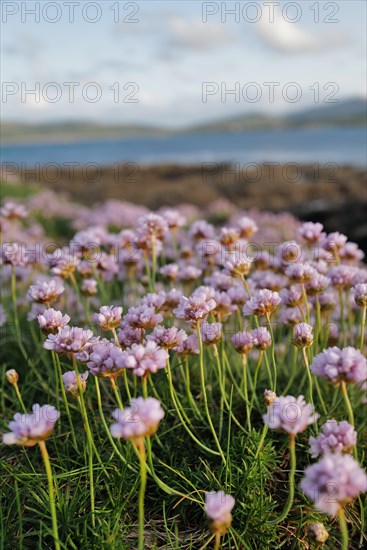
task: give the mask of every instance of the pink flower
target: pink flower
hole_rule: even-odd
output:
[[[271,346],[272,342],[271,334],[270,334],[269,330],[265,327],[259,327],[251,331],[251,334],[253,342],[254,347],[260,350],[265,350]]]
[[[306,468],[300,486],[304,493],[315,503],[315,507],[322,512],[335,516],[341,508],[354,500],[359,494],[367,491],[367,477],[365,472],[350,455],[337,453],[333,454],[329,453],[322,457],[320,461]]]
[[[270,429],[282,431],[294,435],[304,431],[309,425],[317,421],[319,415],[314,412],[314,407],[310,404],[306,403],[302,395],[296,398],[292,396],[283,396],[277,397],[269,407],[267,413],[263,417],[264,423],[268,425]]]
[[[94,315],[94,319],[99,327],[106,331],[111,330],[116,328],[120,325],[123,308],[122,307],[106,306],[102,306],[97,314]]]
[[[79,390],[76,371],[66,371],[62,376],[62,377],[66,392],[71,394],[74,398],[75,397],[79,396]],[[85,372],[80,375],[80,383],[83,393],[86,389],[86,381],[88,377],[89,373]]]
[[[235,335],[231,337],[231,341],[236,351],[241,354],[248,354],[252,349],[254,345],[254,340],[251,332],[242,331],[244,332],[239,332],[235,334]]]
[[[204,509],[209,519],[212,523],[211,527],[214,531],[218,530],[225,533],[232,523],[232,510],[235,504],[235,499],[230,495],[226,495],[222,490],[217,492],[206,492]]]
[[[316,271],[311,265],[304,263],[293,263],[286,268],[285,273],[290,279],[299,283],[304,283],[311,280],[314,275],[315,275]]]
[[[312,345],[314,339],[313,332],[313,327],[307,323],[301,322],[303,323],[296,324],[293,329],[293,343],[296,347],[301,348],[308,347]]]
[[[159,422],[164,418],[164,412],[159,401],[157,399],[150,397],[146,399],[140,397],[130,400],[130,407],[125,408],[124,410],[116,409],[112,415],[117,422],[110,426],[111,435],[116,438],[121,438],[129,440],[138,440],[145,437],[149,437],[155,434],[158,428]]]
[[[150,307],[146,305],[141,305],[141,306],[129,308],[128,312],[124,318],[124,323],[129,325],[135,328],[152,328],[159,324],[163,321],[163,317],[160,313],[156,314],[154,307]]]
[[[64,328],[70,321],[70,317],[67,315],[63,315],[62,312],[49,308],[51,309],[45,309],[42,314],[38,315],[37,318],[40,327],[42,331],[46,334],[53,333],[51,334],[56,334],[60,328]]]
[[[93,375],[102,378],[115,378],[122,374],[125,368],[125,356],[123,351],[113,343],[105,339],[102,339],[94,345],[89,352],[87,357],[84,362],[87,362],[87,366]]]
[[[276,310],[277,306],[280,304],[281,300],[280,296],[278,292],[274,292],[268,289],[261,289],[255,291],[251,298],[245,303],[243,310],[243,315],[254,315],[258,316],[269,315]]]
[[[198,355],[200,352],[199,343],[197,334],[191,334],[180,345],[174,348],[172,350],[181,355],[187,356],[188,355]]]
[[[168,349],[174,348],[180,346],[187,339],[187,335],[185,331],[181,329],[181,330],[175,327],[166,328],[162,326],[156,326],[153,331],[147,338],[148,341],[151,340],[155,342],[159,346],[163,348]]]
[[[195,324],[205,319],[212,310],[216,308],[216,303],[214,299],[206,297],[204,293],[202,294],[193,295],[188,298],[182,296],[178,307],[173,310],[173,314],[180,319],[184,319],[191,322]]]
[[[310,446],[310,452],[312,457],[316,457],[328,453],[351,453],[357,442],[357,434],[353,426],[346,421],[337,422],[336,420],[329,420],[321,427],[321,431],[316,438],[311,436],[309,440]]]
[[[306,222],[301,225],[297,233],[309,244],[314,244],[319,242],[325,237],[325,233],[323,233],[323,225],[320,223]]]
[[[35,302],[39,303],[48,304],[52,303],[58,300],[60,296],[64,291],[64,287],[60,281],[56,279],[52,279],[49,281],[38,281],[35,285],[31,285],[28,291],[28,297]]]
[[[221,339],[222,335],[222,324],[218,322],[219,323],[210,323],[204,322],[201,326],[201,334],[203,343],[208,345],[215,344]]]
[[[9,428],[11,432],[3,434],[3,444],[15,444],[25,446],[33,446],[39,442],[47,439],[52,433],[54,429],[54,425],[59,418],[60,414],[53,406],[47,405],[40,406],[38,403],[32,406],[32,414],[24,414],[16,413],[14,416],[14,420],[9,423]]]
[[[367,284],[359,283],[361,284],[357,284],[354,288],[354,299],[356,304],[360,307],[366,307],[367,305]]]
[[[135,375],[143,377],[151,373],[155,373],[159,370],[165,368],[169,355],[168,351],[157,346],[157,345],[154,341],[150,340],[145,345],[141,344],[134,344],[124,352],[124,363],[126,368],[131,369]]]
[[[59,329],[57,334],[49,334],[43,346],[45,349],[54,351],[61,354],[80,354],[89,350],[94,344],[98,342],[98,338],[94,336],[92,330],[75,327],[66,326]]]
[[[347,383],[358,383],[367,380],[367,363],[366,358],[362,355],[360,351],[352,347],[348,347],[341,349],[335,346],[327,349],[315,356],[310,367],[312,373],[322,377],[336,385],[343,381]]]

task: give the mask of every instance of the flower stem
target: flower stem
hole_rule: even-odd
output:
[[[27,412],[22,398],[21,396],[17,382],[16,381],[13,385],[18,399],[24,413],[26,413]]]
[[[110,380],[111,387],[113,391],[119,408],[122,410],[124,409],[121,398],[119,390],[117,385],[115,379],[111,377]]]
[[[309,396],[310,402],[313,406],[314,405],[313,398],[313,382],[308,360],[307,356],[306,349],[305,347],[302,347],[302,352],[304,361],[306,368],[309,384]]]
[[[294,480],[296,468],[295,438],[295,434],[290,434],[289,442],[290,460],[289,486],[288,491],[288,498],[285,506],[281,515],[275,520],[269,522],[270,525],[275,525],[280,523],[284,521],[288,514],[292,506],[294,498]]]
[[[144,503],[146,487],[147,479],[146,456],[145,443],[144,438],[137,443],[137,447],[139,455],[140,467],[140,479],[139,502],[139,537],[138,550],[144,550]]]
[[[352,407],[350,401],[348,393],[346,384],[344,380],[342,380],[341,383],[341,388],[344,399],[346,406],[348,414],[349,423],[353,426],[354,426],[354,415]]]
[[[349,541],[348,530],[345,515],[344,510],[342,507],[339,509],[338,516],[339,524],[342,537],[342,550],[348,550],[349,546]]]
[[[215,541],[214,550],[219,550],[220,548],[220,543],[221,535],[219,531],[218,530],[215,534]]]
[[[222,458],[224,465],[226,465],[226,460],[214,427],[211,418],[208,404],[208,400],[206,391],[205,378],[204,366],[203,357],[203,347],[200,327],[198,324],[197,331],[199,344],[200,354],[199,353],[200,364],[201,384],[203,396],[205,410],[208,422],[210,427],[219,452]]]
[[[49,501],[52,520],[52,528],[55,547],[56,550],[60,550],[60,543],[58,533],[57,517],[56,512],[55,500],[53,479],[52,472],[48,452],[46,446],[45,441],[39,441],[39,445],[44,463],[47,477],[48,481]]]
[[[360,342],[360,349],[362,352],[363,348],[364,340],[364,336],[366,320],[366,314],[367,306],[363,306],[362,311],[361,327]]]
[[[54,356],[59,376],[60,384],[64,403],[72,436],[74,446],[78,451],[78,447],[76,438],[74,428],[71,417],[70,410],[63,381],[62,377],[62,373],[60,361],[58,355],[53,351],[51,352]]]

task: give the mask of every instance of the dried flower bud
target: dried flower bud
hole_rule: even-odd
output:
[[[268,406],[272,405],[272,404],[276,398],[276,394],[274,391],[266,389],[264,392],[263,396],[263,400],[265,405]]]
[[[7,371],[6,372],[6,377],[8,381],[11,385],[16,385],[18,381],[19,377],[19,376],[16,370],[15,369],[11,369]]]
[[[317,522],[310,525],[309,525],[307,534],[310,542],[316,544],[318,548],[319,547],[323,546],[326,541],[329,537],[328,531],[327,530],[323,524],[319,522]]]

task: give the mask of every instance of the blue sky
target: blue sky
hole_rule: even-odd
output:
[[[35,122],[62,120],[84,120],[106,122],[177,126],[247,113],[274,113],[292,112],[315,104],[315,89],[319,88],[319,101],[366,95],[366,4],[364,0],[349,0],[338,2],[307,1],[289,2],[255,2],[148,1],[124,2],[106,0],[94,3],[83,0],[74,2],[74,21],[70,22],[71,2],[38,2],[39,22],[27,10],[37,8],[37,2],[6,2],[2,0],[2,119]],[[293,97],[295,89],[288,86],[293,81],[301,92],[300,100],[293,103],[284,98],[284,92]],[[211,83],[212,94],[203,102],[204,82]],[[21,94],[38,85],[41,93],[36,96]],[[269,98],[269,82],[276,83],[273,103]],[[74,100],[70,101],[70,86],[66,82],[76,82]],[[237,87],[242,95],[224,95],[225,91]],[[83,90],[91,100],[98,91],[101,97],[94,103],[83,97]],[[237,8],[237,17],[226,13],[226,9]],[[315,4],[319,5],[319,21],[315,21]],[[258,94],[258,102],[249,102],[254,93]],[[90,22],[95,16],[100,19],[94,23]],[[60,100],[52,102],[57,93]],[[256,82],[256,88],[247,85]],[[58,86],[47,85],[52,81]],[[129,97],[137,102],[128,102]]]

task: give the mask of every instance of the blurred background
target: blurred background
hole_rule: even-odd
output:
[[[340,230],[367,249],[366,199],[366,3],[361,1],[241,2],[159,1],[89,1],[74,2],[1,2],[2,97],[1,102],[1,167],[4,195],[44,187],[67,193],[85,205],[113,198],[145,204],[152,208],[186,202],[202,205],[223,198],[242,207],[291,212],[302,218],[322,221],[328,230]]]

